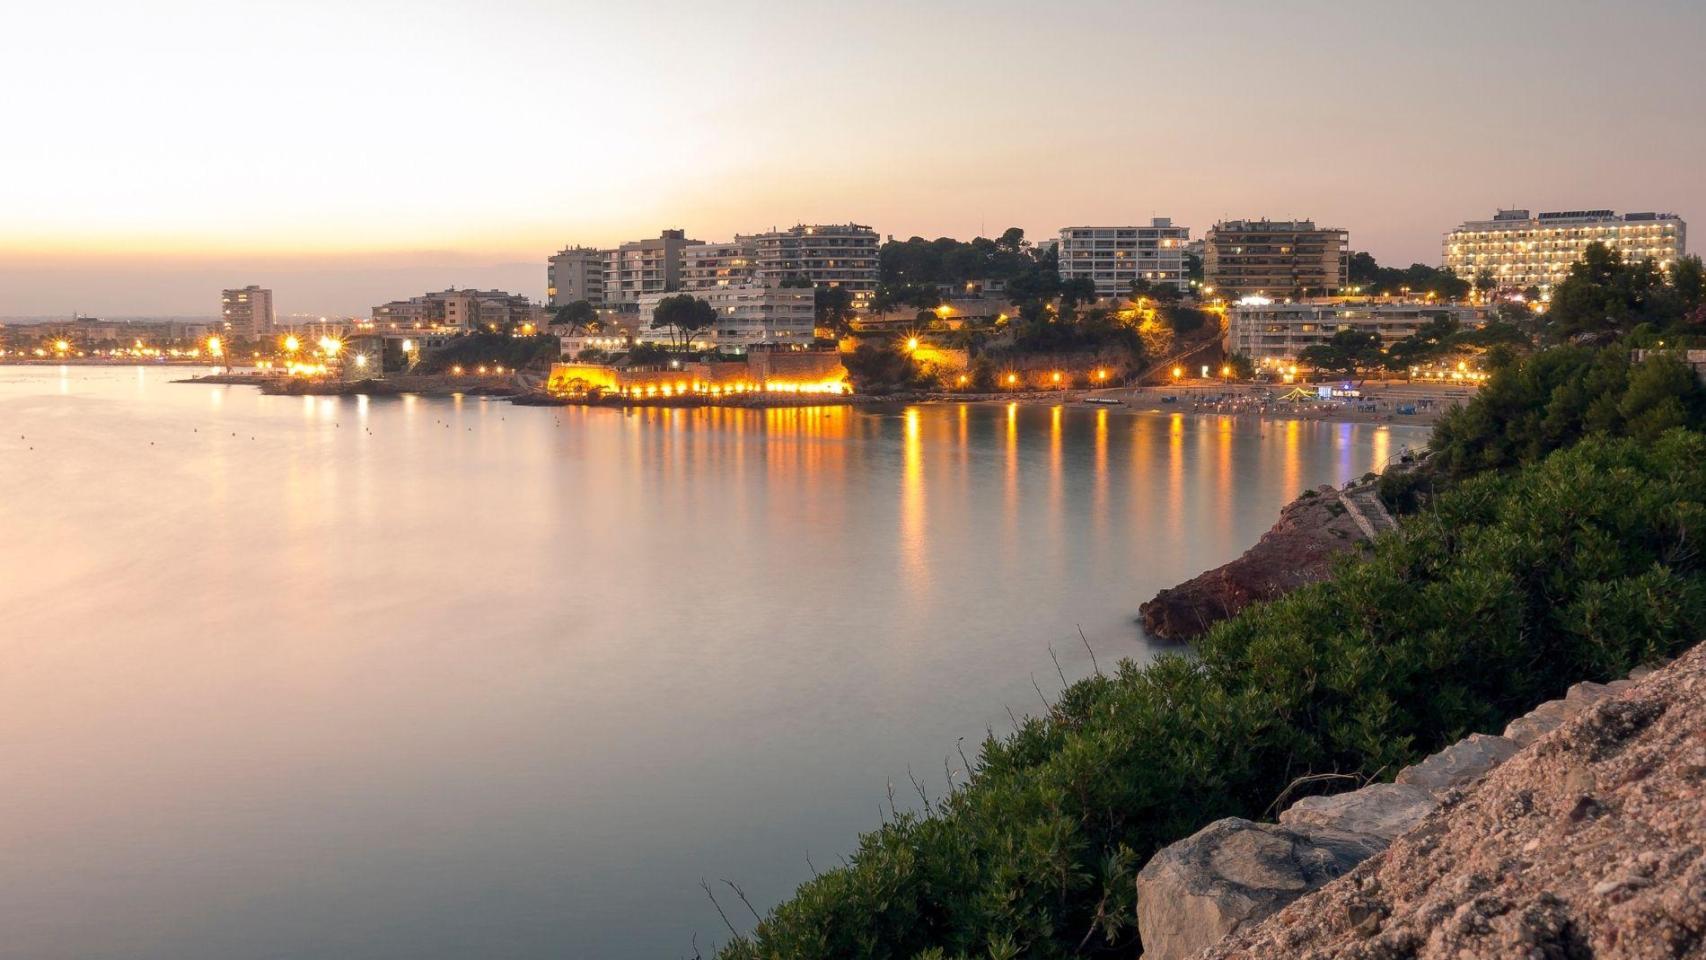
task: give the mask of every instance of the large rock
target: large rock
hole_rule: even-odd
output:
[[[1170,589],[1164,589],[1139,608],[1145,632],[1163,640],[1189,640],[1253,603],[1275,599],[1303,585],[1327,578],[1336,559],[1367,542],[1367,536],[1346,506],[1341,491],[1325,485],[1302,496],[1282,509],[1279,521],[1242,556]]]
[[[1511,721],[1507,726],[1503,735],[1520,747],[1525,747],[1563,724],[1587,705],[1584,701],[1561,699],[1544,702],[1528,713]]]
[[[1397,783],[1418,786],[1438,795],[1450,789],[1465,786],[1475,781],[1518,752],[1518,745],[1506,737],[1473,734],[1413,765],[1402,769],[1395,779]]]
[[[1413,784],[1377,783],[1356,790],[1335,795],[1305,797],[1280,814],[1280,824],[1300,829],[1328,829],[1351,834],[1371,835],[1388,842],[1412,828],[1439,806],[1438,801],[1428,789]]]
[[[1211,948],[1205,960],[1466,960],[1473,958],[1542,958],[1546,960],[1677,960],[1706,957],[1706,725],[1706,649],[1702,646],[1618,696],[1603,697],[1492,773],[1359,869]]]
[[[1137,876],[1137,917],[1146,960],[1184,960],[1242,927],[1260,921],[1299,897],[1341,875],[1386,846],[1379,838],[1319,828],[1299,828],[1227,818],[1159,851]]]

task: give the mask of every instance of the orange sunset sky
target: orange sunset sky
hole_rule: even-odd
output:
[[[1063,2],[995,0],[721,2],[240,2],[99,2],[13,6],[0,37],[0,79],[9,92],[0,157],[0,316],[212,314],[222,285],[271,285],[280,313],[365,314],[374,302],[446,286],[497,286],[542,297],[545,256],[566,243],[609,244],[678,226],[705,241],[793,222],[861,221],[885,235],[968,236],[1020,225],[1035,239],[1069,224],[1134,222],[1160,214],[1201,232],[1218,217],[1306,217],[1351,230],[1352,243],[1385,261],[1438,263],[1442,232],[1498,208],[1660,210],[1706,217],[1706,4],[1693,0],[1456,2]]]

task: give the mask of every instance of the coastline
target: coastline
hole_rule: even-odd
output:
[[[1254,422],[1292,421],[1432,426],[1450,409],[1473,396],[1476,388],[1401,381],[1372,381],[1361,385],[1359,398],[1288,401],[1277,399],[1293,386],[1221,383],[987,394],[926,392],[885,395],[843,394],[753,394],[717,399],[702,397],[588,400],[554,396],[526,386],[513,375],[419,375],[355,381],[310,381],[253,373],[224,373],[185,378],[176,383],[256,386],[269,394],[331,396],[409,394],[428,397],[481,396],[503,399],[520,406],[569,406],[675,408],[688,409],[713,406],[752,409],[813,406],[960,403],[986,405],[1060,406],[1130,415],[1197,415],[1227,417]],[[1312,390],[1315,384],[1298,384],[1304,390]]]

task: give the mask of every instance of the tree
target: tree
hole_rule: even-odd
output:
[[[1361,371],[1382,362],[1381,338],[1375,332],[1355,330],[1338,330],[1327,343],[1313,345],[1304,349],[1299,356],[1300,361],[1319,370],[1339,372],[1352,379],[1358,379]]]
[[[851,321],[854,314],[852,295],[846,287],[835,286],[833,287],[818,287],[814,293],[814,309],[817,326],[830,329],[837,337],[851,332]]]
[[[1067,280],[1061,281],[1059,285],[1059,296],[1061,312],[1064,316],[1073,314],[1081,303],[1093,302],[1098,296],[1094,281],[1087,277],[1077,277]]]
[[[1548,315],[1548,330],[1559,340],[1582,335],[1627,333],[1643,322],[1662,328],[1683,317],[1682,294],[1673,288],[1653,261],[1628,262],[1615,250],[1595,241],[1585,248],[1582,258],[1571,266],[1568,276],[1554,288]]]
[[[1009,227],[996,241],[997,248],[1010,254],[1021,254],[1029,246],[1029,242],[1025,238],[1023,229],[1018,227]]]
[[[1706,267],[1703,267],[1701,256],[1689,255],[1680,258],[1671,265],[1668,277],[1669,281],[1675,292],[1682,314],[1692,314],[1696,312],[1706,303]]]
[[[567,327],[567,334],[572,335],[582,330],[592,330],[599,325],[597,310],[588,300],[579,299],[559,307],[552,313],[551,325]]]
[[[1446,314],[1430,320],[1413,334],[1394,343],[1384,359],[1388,369],[1401,370],[1436,359],[1445,353],[1454,335],[1458,333],[1460,323]]]
[[[1493,272],[1489,269],[1483,268],[1476,273],[1474,279],[1474,287],[1478,295],[1484,298],[1490,297],[1496,292],[1498,285]]]
[[[705,301],[688,294],[681,294],[661,299],[654,310],[651,329],[670,329],[672,345],[676,350],[684,350],[691,346],[694,335],[712,325],[718,317],[716,309]]]

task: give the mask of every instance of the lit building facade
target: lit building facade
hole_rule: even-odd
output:
[[[682,253],[680,272],[680,290],[692,292],[720,289],[753,283],[756,275],[755,249],[751,244],[737,243],[707,243],[685,247]]]
[[[1271,221],[1263,219],[1218,222],[1204,235],[1204,285],[1213,288],[1215,295],[1233,299],[1254,295],[1271,297],[1331,295],[1343,289],[1348,283],[1349,239],[1346,229],[1318,228],[1313,221]]]
[[[712,327],[697,334],[693,341],[694,347],[739,353],[758,346],[807,347],[814,341],[815,299],[812,288],[766,286],[757,282],[691,291],[692,295],[706,302],[716,310],[719,319]],[[671,337],[668,328],[651,329],[652,316],[658,304],[672,293],[659,293],[643,296],[639,302],[639,320],[633,338],[639,342],[670,343]]]
[[[1537,286],[1543,296],[1549,296],[1553,286],[1566,277],[1572,264],[1580,260],[1588,244],[1597,242],[1621,253],[1625,260],[1654,260],[1664,269],[1686,253],[1686,224],[1675,214],[1645,213],[1617,214],[1610,210],[1544,212],[1532,217],[1527,209],[1499,210],[1491,220],[1465,222],[1444,237],[1444,264],[1470,282],[1484,271],[1490,272],[1499,288],[1521,290]]]
[[[547,260],[547,305],[553,308],[584,300],[596,306],[602,306],[605,302],[604,280],[608,251],[586,247],[566,247]]]
[[[869,226],[848,223],[831,225],[798,225],[792,228],[736,237],[736,244],[750,246],[755,260],[754,277],[760,282],[773,285],[789,280],[806,280],[816,287],[844,287],[851,291],[856,302],[862,303],[874,295],[879,279],[879,235]]]
[[[223,290],[221,296],[221,315],[223,327],[227,334],[238,339],[255,339],[269,335],[275,324],[275,317],[272,290],[251,285],[243,288]]]
[[[1186,248],[1189,242],[1189,227],[1175,227],[1169,218],[1154,218],[1149,226],[1090,227],[1086,226],[1061,228],[1058,249],[1058,270],[1062,280],[1089,279],[1095,283],[1098,298],[1113,299],[1130,296],[1134,281],[1143,280],[1151,284],[1169,284],[1182,291],[1188,289],[1185,261]]]
[[[1293,364],[1305,348],[1327,342],[1339,330],[1356,330],[1377,333],[1385,347],[1411,336],[1438,317],[1454,317],[1463,328],[1476,328],[1486,323],[1485,310],[1465,305],[1367,300],[1326,301],[1294,303],[1268,302],[1262,298],[1252,297],[1227,309],[1226,352],[1247,356],[1259,365]]]

